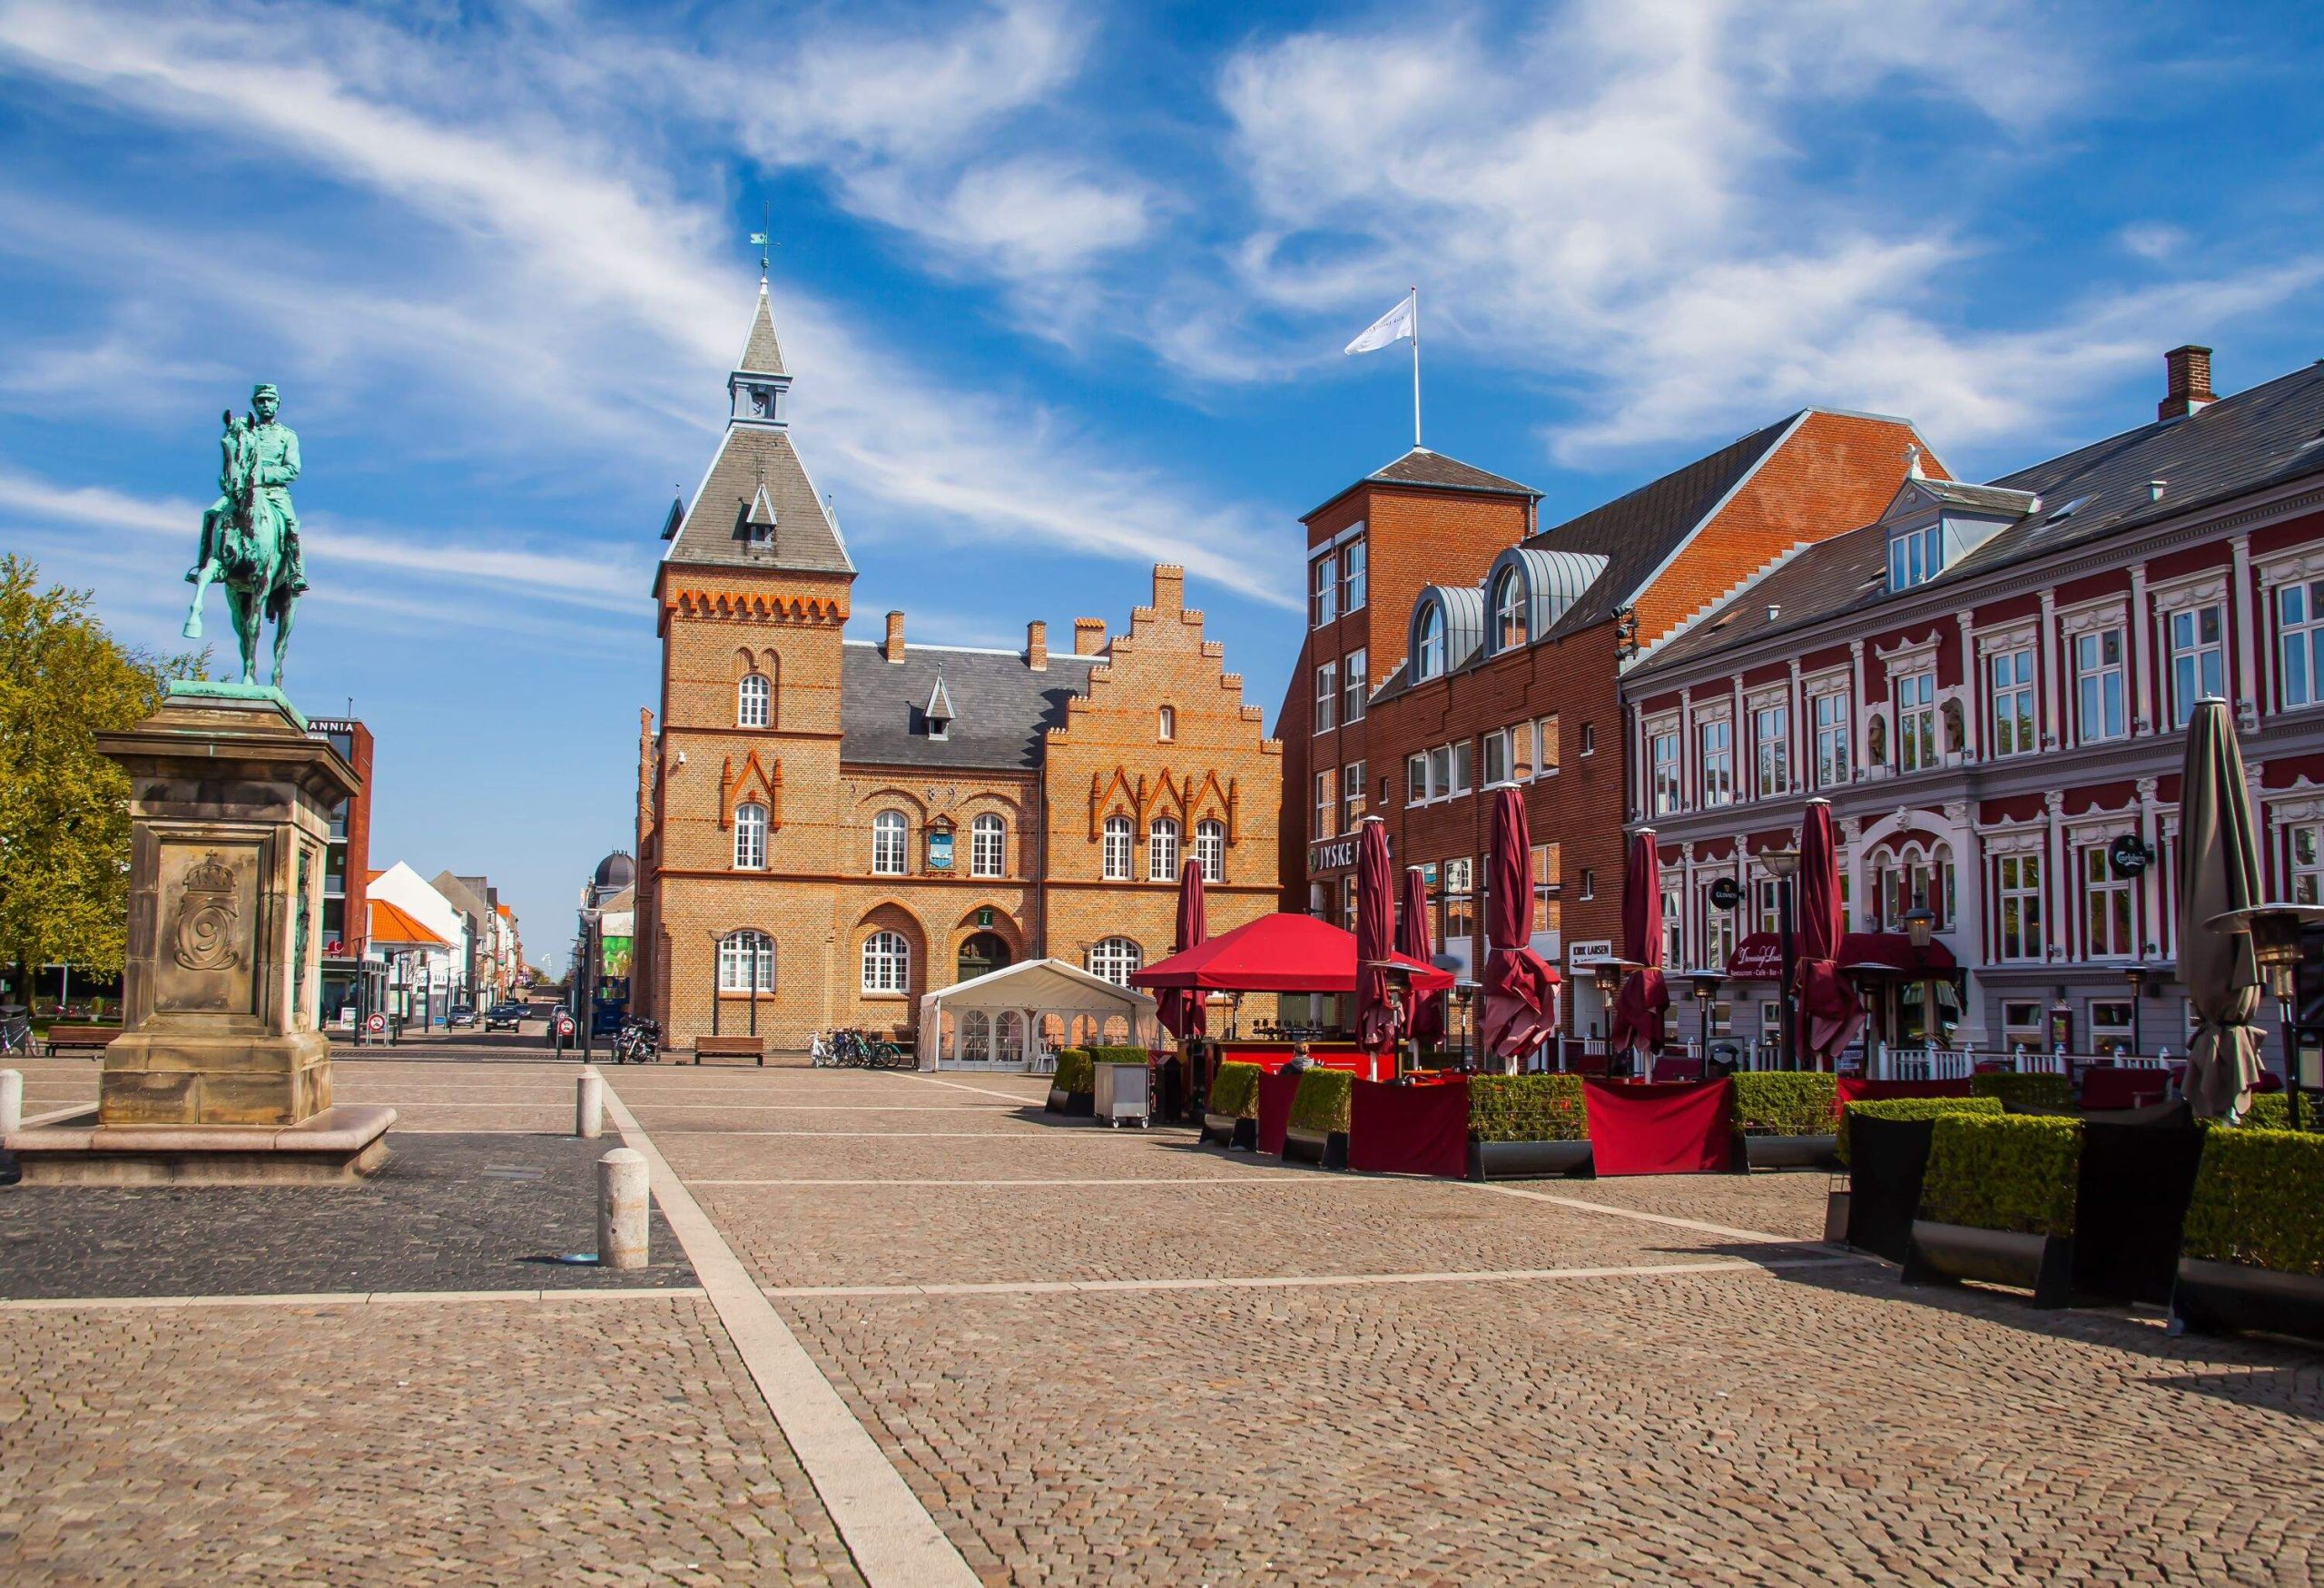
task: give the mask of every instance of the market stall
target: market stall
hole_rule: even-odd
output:
[[[961,1068],[1044,1072],[1054,1067],[1054,1056],[1043,1051],[1041,1033],[1046,1017],[1058,1016],[1068,1031],[1077,1017],[1088,1017],[1101,1029],[1108,1020],[1121,1019],[1134,1045],[1153,1045],[1161,1040],[1153,996],[1118,985],[1063,961],[1046,959],[1022,962],[923,995],[920,1005],[918,1054],[921,1070]]]

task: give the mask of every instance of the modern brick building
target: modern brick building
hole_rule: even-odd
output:
[[[2210,350],[2187,346],[2171,352],[2157,419],[1980,487],[1909,478],[1858,525],[1835,501],[1808,549],[1782,560],[1713,614],[1646,656],[1625,681],[1635,823],[1653,826],[1660,849],[1670,959],[1738,972],[1720,1006],[1734,1037],[1771,1033],[1777,993],[1768,954],[1734,952],[1775,927],[1776,893],[1751,855],[1795,843],[1804,800],[1829,798],[1840,835],[1850,930],[1893,947],[1908,909],[1932,910],[1938,957],[1960,973],[1861,975],[1877,1038],[1915,1045],[2185,1052],[2189,1028],[2177,958],[2171,870],[2185,720],[2205,695],[2232,702],[2254,790],[2270,897],[2318,902],[2324,882],[2324,367],[2302,369],[2223,400],[2210,390]],[[1741,910],[1718,910],[1709,891],[1722,877],[1747,890]],[[1696,1009],[1681,996],[1680,1031],[1695,1035]]]
[[[889,612],[881,641],[845,640],[855,570],[838,527],[813,488],[790,435],[787,372],[763,286],[730,390],[727,431],[692,502],[673,505],[655,588],[662,645],[661,715],[640,714],[635,998],[681,1050],[703,1033],[758,1033],[777,1046],[803,1046],[813,1031],[849,1025],[911,1032],[921,993],[1028,957],[1060,957],[1117,981],[1172,949],[1180,859],[1202,860],[1214,933],[1272,911],[1279,892],[1274,820],[1281,801],[1281,751],[1184,597],[1182,569],[1157,567],[1150,598],[1117,635],[1099,618],[1076,619],[1071,652],[1052,654],[1043,622],[1029,622],[1023,650],[998,651],[909,642],[903,612]],[[996,1062],[1021,1059],[1029,1035],[1004,1019],[988,1036]]]
[[[1538,493],[1513,481],[1419,449],[1342,492],[1306,517],[1311,627],[1277,724],[1286,749],[1285,905],[1353,923],[1354,824],[1367,813],[1384,816],[1398,863],[1422,866],[1430,882],[1438,952],[1468,974],[1483,961],[1482,881],[1490,838],[1485,784],[1507,777],[1525,784],[1535,890],[1534,947],[1570,972],[1612,952],[1618,934],[1626,788],[1619,686],[1632,658],[1800,545],[1878,510],[1904,476],[1919,440],[1904,420],[1808,409],[1552,529],[1537,527]],[[1567,1031],[1602,1029],[1602,1011],[1586,977],[1573,977]]]

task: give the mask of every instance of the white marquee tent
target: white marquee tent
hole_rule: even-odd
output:
[[[920,1003],[918,1051],[921,1069],[951,1068],[1049,1071],[1058,1048],[1092,1043],[1153,1044],[1161,1039],[1153,996],[1118,985],[1060,960],[1042,959],[1017,963],[924,995]]]

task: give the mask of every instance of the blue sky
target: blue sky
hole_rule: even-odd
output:
[[[374,863],[491,873],[516,902],[534,957],[561,962],[575,892],[599,853],[629,844],[637,707],[655,702],[650,567],[674,486],[694,487],[714,443],[757,273],[745,234],[773,207],[775,302],[793,373],[797,440],[857,554],[859,634],[901,606],[919,638],[1016,645],[1027,617],[1126,619],[1156,559],[1178,560],[1253,698],[1274,712],[1298,636],[1299,514],[1409,443],[1408,368],[1400,350],[1346,360],[1339,348],[1413,282],[1421,285],[1429,443],[1543,488],[1551,522],[1810,401],[1911,415],[1955,472],[1985,477],[2151,417],[2165,347],[2209,341],[2224,391],[2324,355],[2324,143],[2313,104],[2324,27],[2314,7],[2011,5],[1965,0],[1129,7],[1027,0],[973,5],[253,4],[0,0],[0,539],[98,598],[122,636],[172,645],[221,409],[272,379],[304,443],[310,575],[290,683],[310,714],[353,707],[379,735]]]

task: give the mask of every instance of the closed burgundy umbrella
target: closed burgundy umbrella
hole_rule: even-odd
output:
[[[1662,1044],[1662,1016],[1670,1002],[1662,970],[1663,950],[1659,857],[1653,829],[1642,827],[1635,833],[1627,855],[1623,883],[1622,919],[1626,957],[1639,967],[1623,983],[1618,994],[1610,1030],[1609,1052],[1629,1050],[1649,1060]]]
[[[1558,974],[1531,947],[1531,881],[1530,873],[1530,836],[1521,794],[1514,785],[1502,784],[1494,794],[1488,893],[1487,926],[1489,954],[1482,981],[1482,1039],[1486,1050],[1510,1069],[1554,1033],[1558,1012]]]
[[[1200,862],[1189,859],[1182,868],[1173,953],[1178,953],[1201,945],[1206,939],[1205,889]],[[1166,1029],[1181,1040],[1202,1036],[1206,1031],[1204,994],[1196,989],[1165,989],[1158,1001],[1157,1017]]]
[[[1413,866],[1405,868],[1402,905],[1396,933],[1396,948],[1401,954],[1425,964],[1433,962],[1433,935],[1425,876],[1422,867]],[[1433,1043],[1443,1035],[1444,994],[1441,991],[1424,992],[1414,991],[1408,1033],[1418,1042]]]
[[[1393,952],[1393,873],[1384,822],[1378,817],[1366,817],[1362,824],[1357,854],[1357,1036],[1367,1054],[1392,1053],[1404,1021],[1391,995],[1391,980],[1384,967]]]
[[[1829,801],[1817,797],[1807,802],[1804,817],[1801,855],[1796,880],[1798,935],[1796,978],[1803,1048],[1819,1070],[1835,1068],[1838,1057],[1865,1021],[1862,1004],[1837,967],[1845,932],[1840,903],[1837,853]]]

